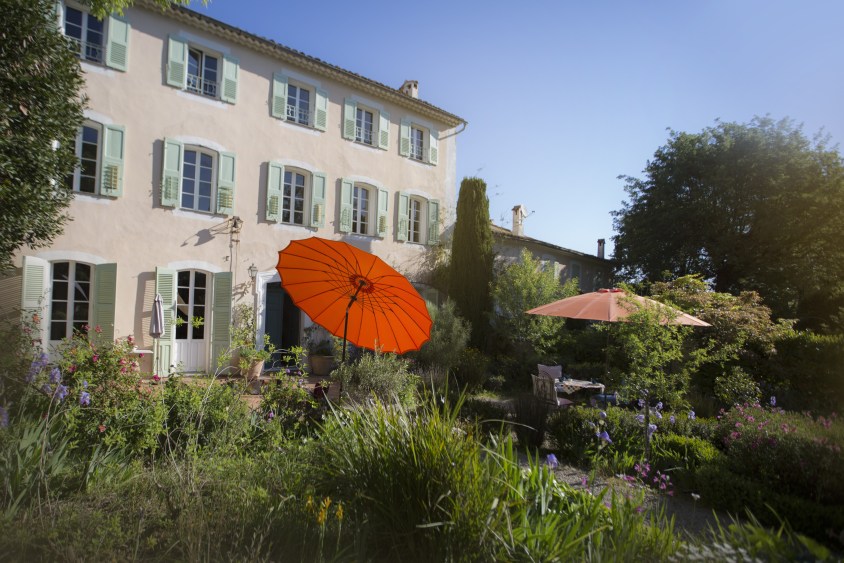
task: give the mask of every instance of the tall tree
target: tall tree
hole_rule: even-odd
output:
[[[73,194],[63,187],[64,179],[76,166],[75,143],[78,127],[83,117],[84,101],[80,93],[83,83],[79,62],[56,25],[54,0],[35,0],[27,2],[16,0],[0,0],[0,150],[0,269],[10,267],[13,253],[25,244],[35,247],[46,245],[60,233],[67,218],[66,210]]]
[[[628,199],[614,215],[615,235],[615,259],[619,262],[622,276],[630,280],[653,280],[699,273],[712,282],[717,292],[757,291],[778,317],[799,318],[808,326],[834,322],[844,303],[844,249],[837,239],[844,228],[844,165],[838,152],[827,147],[825,138],[807,139],[800,128],[788,120],[776,121],[758,117],[746,124],[719,122],[699,133],[671,132],[667,145],[660,147],[646,167],[644,179],[625,177]]]
[[[457,214],[452,245],[452,252],[449,276],[449,295],[455,302],[459,312],[471,325],[471,345],[481,348],[485,346],[489,329],[489,314],[492,308],[491,287],[493,276],[493,243],[489,213],[489,203],[486,193],[486,184],[481,178],[464,178],[461,184],[457,206]]]

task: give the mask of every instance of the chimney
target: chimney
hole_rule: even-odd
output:
[[[597,253],[597,257],[603,259],[605,258],[605,239],[602,238],[597,240],[598,246]]]
[[[414,80],[406,80],[400,88],[400,91],[404,94],[414,99],[418,99],[418,81]]]
[[[526,210],[522,204],[515,206],[512,210],[513,214],[512,227],[512,234],[516,236],[524,236],[524,219],[527,215]]]

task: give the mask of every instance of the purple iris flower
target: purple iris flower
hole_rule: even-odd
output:
[[[56,384],[60,383],[61,379],[61,373],[59,367],[53,367],[50,373],[49,380],[51,384]]]
[[[693,410],[689,412],[688,417],[691,420],[695,420],[696,418],[695,412]]]
[[[607,418],[607,413],[604,411],[600,411],[599,415],[601,419],[606,420]]]
[[[56,394],[55,395],[58,401],[61,402],[67,397],[68,393],[68,389],[66,385],[59,384],[56,390]]]
[[[657,426],[654,424],[649,424],[648,426],[647,433],[649,439],[653,433],[657,430]]]
[[[661,401],[656,404],[656,408],[658,411],[663,409],[663,403]]]
[[[79,400],[79,404],[82,406],[89,406],[90,404],[90,394],[84,391],[80,393]]]
[[[672,424],[675,424],[675,416],[673,415],[672,414],[669,418],[669,422]]]
[[[88,382],[85,380],[83,380],[82,385],[84,389],[87,389],[88,387]]]
[[[271,411],[267,414],[267,418],[270,422],[271,421],[274,419],[274,415],[275,416],[273,411]]]
[[[776,405],[776,398],[775,396],[771,396],[770,399],[770,405],[773,407],[777,406]]]
[[[639,414],[636,416],[636,420],[640,423],[644,423],[645,416],[643,415],[645,414]]]
[[[638,400],[638,404],[639,408],[644,408],[645,404],[645,400],[641,398]]]
[[[606,442],[611,444],[613,443],[607,431],[603,430],[602,432],[596,434],[596,437],[606,441]]]
[[[9,415],[7,409],[4,407],[0,406],[0,428],[4,428],[8,427],[9,423]]]
[[[52,395],[52,390],[51,386],[47,383],[44,383],[41,388],[42,392],[48,395]]]
[[[663,417],[660,411],[659,410],[655,410],[653,413],[657,419],[662,419]]]
[[[555,469],[559,466],[559,462],[554,454],[548,454],[546,458],[546,465],[550,467],[551,469]]]

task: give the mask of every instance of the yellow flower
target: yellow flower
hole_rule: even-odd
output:
[[[342,521],[344,513],[342,503],[338,503],[337,508],[335,514],[338,521]]]
[[[324,524],[326,517],[326,511],[323,507],[319,512],[317,516],[317,521],[318,525],[322,526]]]
[[[313,496],[309,495],[308,494],[305,507],[308,512],[312,513],[314,509]]]

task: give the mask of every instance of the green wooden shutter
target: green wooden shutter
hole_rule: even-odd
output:
[[[339,231],[345,233],[350,233],[352,229],[353,192],[353,182],[342,178],[341,183],[340,212],[340,222]]]
[[[108,39],[106,65],[110,67],[124,72],[128,70],[128,54],[130,30],[130,23],[109,15],[108,22]]]
[[[327,127],[328,97],[327,93],[323,90],[317,88],[316,93],[316,99],[314,119],[313,125],[317,130],[326,131]]]
[[[437,132],[433,131],[429,131],[429,149],[428,162],[435,165],[438,164],[438,137]]]
[[[23,256],[22,273],[21,318],[24,323],[31,323],[34,314],[38,314],[39,320],[36,326],[38,334],[32,336],[44,340],[48,337],[46,330],[47,324],[47,316],[44,311],[49,304],[46,296],[50,282],[50,264],[45,260],[31,256]]]
[[[182,180],[183,146],[181,142],[169,139],[164,139],[163,146],[164,150],[163,155],[162,174],[161,191],[160,197],[162,206],[169,207],[178,207],[180,191]]]
[[[409,196],[405,193],[399,193],[399,200],[397,218],[397,223],[396,240],[401,241],[407,241],[409,222]]]
[[[288,92],[287,93],[288,81],[288,77],[281,73],[274,73],[273,78],[272,103],[271,106],[271,115],[276,118],[282,119],[286,119],[286,111]]]
[[[344,123],[343,130],[343,138],[350,140],[355,140],[356,118],[356,102],[351,98],[345,98],[344,105],[344,115],[343,119]]]
[[[406,157],[410,155],[410,132],[411,124],[410,120],[406,119],[402,119],[400,126],[400,144],[399,149],[400,155]]]
[[[164,331],[159,339],[158,347],[154,355],[154,371],[163,375],[169,373],[174,366],[175,334],[176,302],[176,270],[157,267],[156,272],[156,293],[160,294],[162,299],[162,308],[164,324]]]
[[[102,331],[100,337],[104,343],[113,343],[115,331],[116,275],[117,264],[113,263],[96,265],[94,271],[94,277],[95,299],[93,315],[93,323],[95,327],[99,326]]]
[[[388,113],[381,111],[379,114],[379,129],[378,146],[382,149],[389,149],[389,133],[390,117]]]
[[[62,0],[56,0],[54,4],[55,25],[62,35],[64,33],[64,4]]]
[[[428,212],[427,217],[428,221],[427,230],[427,244],[432,245],[439,243],[439,202],[436,200],[428,200]]]
[[[186,87],[188,47],[187,43],[171,36],[170,35],[168,45],[168,62],[166,72],[166,81],[168,85],[183,89]]]
[[[237,98],[238,82],[239,64],[237,59],[224,55],[223,60],[221,98],[222,101],[234,104]]]
[[[219,152],[219,165],[217,187],[217,213],[232,216],[233,211],[235,192],[235,177],[236,171],[235,154],[227,152]]]
[[[323,173],[313,173],[312,178],[311,205],[311,227],[319,228],[324,227],[325,223],[326,195],[326,175]]]
[[[213,275],[212,328],[211,332],[212,346],[212,364],[215,370],[219,368],[218,363],[220,356],[228,352],[230,345],[230,330],[232,318],[232,272],[221,272]]]
[[[377,236],[384,238],[387,234],[388,230],[389,193],[386,189],[378,189],[378,200],[377,205],[378,209],[376,230]]]
[[[281,215],[280,209],[282,200],[283,183],[284,175],[284,167],[276,163],[270,162],[268,166],[267,194],[266,207],[266,221],[279,222]]]
[[[118,197],[122,195],[123,189],[124,167],[124,142],[125,132],[123,126],[109,125],[104,125],[103,160],[101,170],[100,193],[105,196]]]

